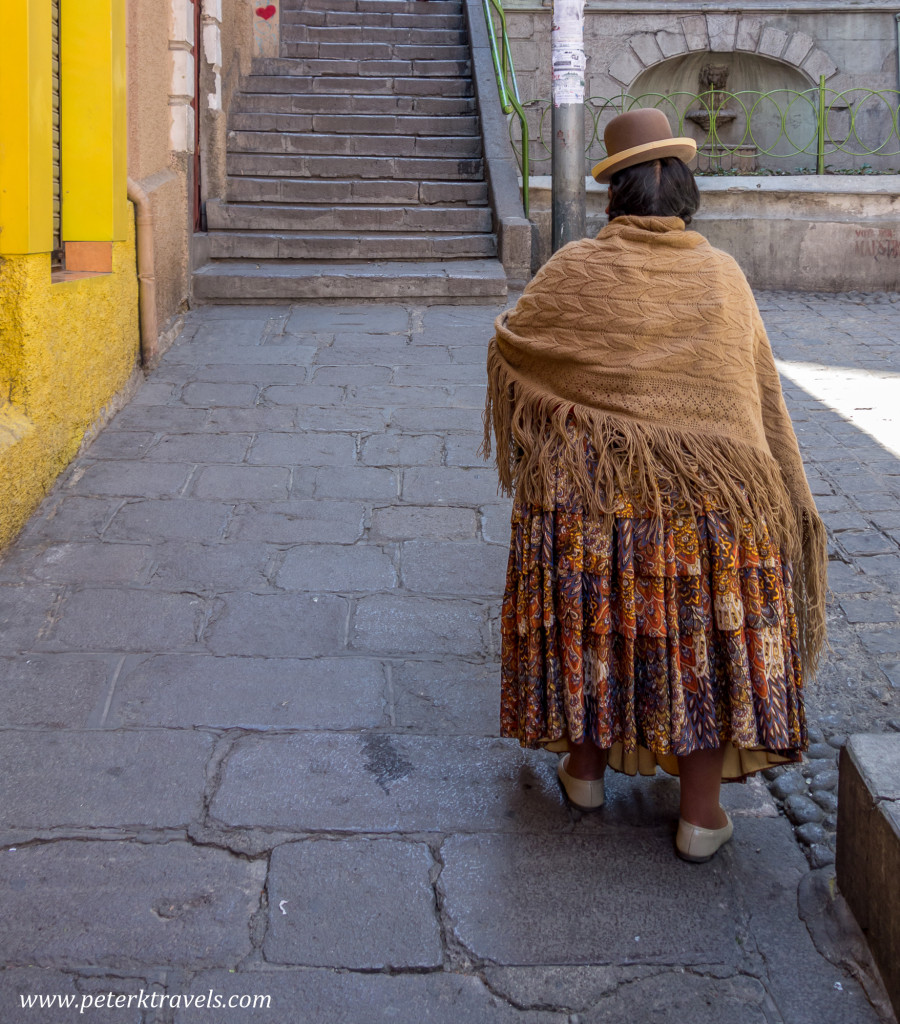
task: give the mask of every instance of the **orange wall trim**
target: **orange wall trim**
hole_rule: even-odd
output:
[[[112,273],[112,242],[101,242],[93,241],[75,242],[65,241],[65,263],[66,271],[108,273]]]

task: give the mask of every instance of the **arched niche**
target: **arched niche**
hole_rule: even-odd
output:
[[[798,67],[755,53],[695,51],[667,59],[642,71],[627,91],[639,106],[657,106],[666,112],[674,129],[696,139],[700,148],[700,168],[745,169],[764,168],[792,173],[801,168],[816,165],[817,85]],[[703,76],[704,69],[711,67],[717,83],[715,137],[709,126],[709,75]],[[722,88],[723,70],[726,78]]]

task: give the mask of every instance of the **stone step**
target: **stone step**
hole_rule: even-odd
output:
[[[427,46],[458,46],[467,47],[467,34],[464,28],[438,28],[434,29],[382,26],[361,26],[357,24],[312,24],[282,25],[281,44],[307,42],[327,44],[338,43],[390,45],[403,44],[416,47]]]
[[[426,302],[450,299],[465,301],[504,300],[507,295],[507,280],[501,264],[495,259],[436,262],[404,262],[326,263],[237,261],[211,262],[198,269],[193,276],[193,296],[199,302],[312,301],[345,299],[375,301],[394,301],[398,299],[418,299]]]
[[[373,78],[438,78],[443,79],[469,77],[472,71],[468,59],[396,59],[389,57],[382,59],[358,59],[331,57],[323,59],[313,59],[285,57],[254,59],[251,70],[251,77],[264,76],[297,76],[300,80],[309,77],[318,78],[323,76]]]
[[[379,115],[290,113],[269,113],[258,111],[232,114],[230,121],[232,131],[257,132],[310,132],[332,134],[407,136],[451,136],[466,137],[479,135],[479,122],[476,116],[417,116],[390,114]]]
[[[281,39],[281,59],[320,60],[333,60],[342,65],[351,60],[363,64],[371,62],[380,65],[385,62],[407,62],[412,61],[439,62],[467,62],[469,55],[468,46],[460,45],[407,44],[403,43],[292,41]]]
[[[227,194],[231,202],[291,204],[355,204],[366,205],[398,204],[451,205],[482,207],[488,202],[487,184],[483,181],[379,180],[337,180],[255,177],[230,177],[227,181]]]
[[[240,230],[273,231],[291,230],[335,232],[357,231],[364,232],[398,232],[421,231],[468,233],[492,231],[492,212],[487,206],[363,205],[283,205],[248,203],[226,203],[212,199],[205,204],[208,230]]]
[[[296,11],[302,13],[321,11],[328,12],[339,11],[359,13],[381,13],[414,15],[431,13],[432,5],[425,6],[424,0],[282,0],[282,14]],[[458,0],[441,0],[433,6],[437,6],[443,14],[461,14],[463,4]]]
[[[335,134],[304,132],[232,130],[228,132],[227,149],[229,154],[287,154],[307,156],[360,156],[435,157],[459,159],[479,158],[481,154],[481,136],[414,136],[390,135]]]
[[[282,31],[301,25],[312,26],[335,26],[375,28],[393,28],[413,31],[422,30],[448,30],[466,31],[465,19],[461,14],[447,13],[434,13],[431,9],[428,14],[383,12],[352,12],[340,10],[326,11],[285,11],[281,14],[281,25]],[[443,9],[435,5],[433,9],[439,11]]]
[[[209,254],[212,259],[301,259],[318,261],[363,259],[422,260],[464,258],[488,258],[497,255],[494,235],[482,233],[465,234],[426,232],[362,234],[358,232],[290,232],[210,231],[208,235]]]
[[[332,178],[344,180],[352,178],[405,179],[425,178],[445,181],[465,179],[480,179],[483,175],[483,165],[480,159],[455,159],[396,157],[373,157],[361,160],[359,156],[313,156],[247,153],[230,153],[225,157],[228,175],[272,176]]]
[[[232,111],[236,113],[299,114],[362,115],[408,115],[437,116],[450,121],[461,115],[473,115],[477,113],[477,105],[474,97],[416,96],[340,94],[247,93],[241,92],[234,97]]]
[[[373,77],[354,75],[350,77],[334,76],[265,75],[261,74],[250,74],[243,79],[242,88],[243,92],[280,93],[353,94],[412,96],[468,97],[473,95],[471,79],[466,77],[439,78],[435,77]]]

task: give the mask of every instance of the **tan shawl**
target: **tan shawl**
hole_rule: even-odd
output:
[[[748,283],[735,261],[677,218],[618,217],[593,238],[572,243],[557,252],[533,278],[515,307],[498,317],[489,350],[484,454],[490,455],[492,429],[496,439],[496,462],[502,489],[544,507],[552,506],[554,474],[566,470],[584,505],[592,514],[611,515],[611,498],[619,492],[661,513],[665,492],[672,488],[691,500],[708,494],[739,523],[742,514],[758,527],[764,519],[775,542],[792,558],[803,667],[814,672],[825,636],[826,536],[808,485],[766,332]],[[592,482],[580,446],[572,445],[565,425],[573,416],[578,435],[591,438],[600,463]]]

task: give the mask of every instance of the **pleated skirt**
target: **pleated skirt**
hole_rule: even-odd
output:
[[[705,496],[694,505],[670,499],[661,519],[621,498],[615,502],[613,516],[591,519],[572,496],[563,493],[549,509],[514,501],[510,549],[502,616],[501,734],[531,748],[564,739],[577,744],[587,736],[610,753],[610,767],[629,773],[654,774],[658,766],[677,775],[677,758],[703,749],[726,747],[723,779],[735,781],[771,765],[799,760],[808,745],[790,561],[772,544],[767,528],[754,529],[749,520],[733,522]]]

